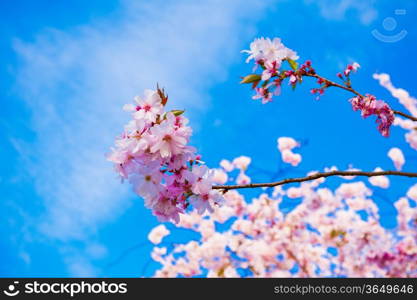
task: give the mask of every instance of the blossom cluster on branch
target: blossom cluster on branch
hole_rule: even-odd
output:
[[[115,169],[122,179],[129,179],[135,192],[144,199],[146,207],[150,208],[160,221],[170,221],[179,222],[180,214],[185,213],[190,203],[202,214],[205,210],[212,211],[213,206],[221,203],[223,197],[218,192],[212,189],[212,171],[202,163],[200,156],[196,154],[196,149],[188,145],[192,130],[187,125],[188,121],[183,115],[183,111],[176,110],[165,112],[164,109],[168,98],[159,87],[156,91],[146,89],[144,97],[135,97],[135,104],[126,104],[123,109],[132,113],[132,119],[126,126],[121,136],[116,139],[116,147],[108,156],[108,160],[114,163]]]
[[[394,112],[387,103],[382,100],[376,100],[375,96],[368,94],[364,96],[355,91],[351,85],[351,80],[350,76],[352,72],[356,72],[360,65],[355,62],[347,66],[343,72],[336,75],[342,80],[342,84],[338,84],[327,79],[317,74],[310,61],[308,60],[299,67],[296,61],[299,57],[297,56],[296,52],[284,46],[279,38],[270,39],[260,38],[250,44],[250,50],[242,50],[249,55],[246,61],[255,60],[254,72],[259,65],[263,70],[261,75],[257,74],[251,74],[244,77],[240,83],[251,83],[256,94],[252,99],[261,99],[263,104],[271,102],[273,95],[280,95],[282,82],[288,78],[289,84],[295,89],[298,84],[302,83],[304,77],[313,77],[317,79],[318,88],[311,89],[311,93],[319,96],[324,94],[325,90],[330,87],[338,87],[350,91],[356,95],[350,99],[353,110],[360,110],[364,118],[374,115],[377,116],[378,129],[383,136],[388,136],[390,127],[394,121]],[[288,62],[289,69],[284,68],[284,61]]]

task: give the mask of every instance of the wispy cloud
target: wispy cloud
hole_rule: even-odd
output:
[[[121,10],[106,19],[96,20],[90,24],[66,31],[46,29],[39,33],[34,42],[16,41],[15,47],[20,59],[17,84],[19,94],[32,112],[30,125],[36,134],[36,141],[22,143],[21,152],[25,156],[24,167],[35,180],[37,191],[44,201],[44,212],[38,229],[46,236],[65,242],[72,239],[85,240],[102,224],[120,215],[129,206],[131,197],[127,185],[120,185],[104,156],[127,117],[120,109],[123,104],[145,88],[154,87],[157,81],[168,89],[173,105],[196,112],[201,111],[209,102],[209,98],[203,95],[212,84],[226,78],[228,65],[233,61],[233,55],[238,52],[242,38],[254,32],[251,26],[267,4],[263,1],[152,1],[152,3],[125,1]],[[70,272],[77,274],[94,274],[93,267],[80,267],[74,255],[69,255]]]
[[[314,4],[318,5],[322,16],[327,19],[336,20],[341,20],[346,19],[348,12],[354,12],[357,14],[359,19],[362,24],[367,25],[377,18],[377,11],[375,8],[375,0],[366,1],[360,0],[342,0],[338,1],[330,0],[306,0],[306,3],[310,4]]]

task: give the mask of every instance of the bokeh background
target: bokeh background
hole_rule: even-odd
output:
[[[416,170],[417,157],[405,142],[402,129],[393,128],[391,138],[383,138],[377,131],[373,119],[364,120],[350,108],[345,91],[329,90],[318,102],[308,91],[315,83],[307,81],[293,93],[289,87],[268,106],[251,100],[252,92],[248,86],[238,85],[241,76],[251,72],[252,66],[244,62],[246,57],[241,53],[255,37],[281,37],[285,45],[297,51],[302,60],[310,59],[321,74],[332,78],[348,63],[358,61],[362,67],[353,77],[353,85],[363,93],[373,93],[399,110],[398,102],[371,77],[374,72],[389,72],[395,85],[417,95],[415,72],[417,61],[416,1],[367,0],[227,1],[214,0],[200,1],[139,1],[93,0],[89,1],[3,0],[0,4],[0,54],[3,63],[0,69],[0,276],[59,276],[150,276],[158,265],[150,261],[151,244],[147,240],[148,231],[158,223],[126,184],[120,183],[105,155],[129,117],[120,107],[147,88],[154,88],[157,82],[168,90],[171,108],[186,109],[194,131],[192,144],[197,147],[209,166],[216,167],[222,158],[232,159],[240,155],[251,156],[254,169],[248,172],[254,181],[266,181],[279,170],[278,177],[298,176],[310,170],[317,170],[335,165],[342,169],[351,166],[366,170],[394,168],[386,153],[393,146],[403,149],[407,162],[404,170]],[[374,198],[380,208],[383,225],[391,229],[396,223],[392,202],[404,195],[412,179],[392,178],[390,190],[374,188]],[[304,142],[298,152],[303,155],[303,161],[297,169],[283,168],[275,140],[281,136],[290,136]],[[178,242],[197,237],[191,233],[174,229],[167,241]],[[375,30],[396,42],[385,42],[375,37]],[[248,197],[257,192],[249,190]]]

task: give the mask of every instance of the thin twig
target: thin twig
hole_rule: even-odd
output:
[[[337,83],[321,76],[316,74],[308,74],[308,73],[304,76],[313,77],[319,79],[326,83],[328,87],[334,86],[343,89],[352,93],[362,98],[364,98],[364,96],[351,87],[345,86]],[[400,116],[404,117],[413,121],[417,121],[417,117],[407,114],[397,110],[392,110],[393,113]]]
[[[413,121],[417,121],[417,117],[412,116],[404,113],[400,111],[394,110],[392,110],[394,114],[396,114],[404,117]]]
[[[323,178],[334,176],[365,176],[370,177],[379,176],[383,176],[387,175],[392,176],[417,177],[417,173],[396,171],[377,171],[373,172],[355,171],[329,171],[331,172],[316,173],[305,177],[291,178],[269,183],[257,183],[234,185],[216,185],[211,188],[216,189],[227,191],[234,189],[254,188],[265,187],[273,187],[286,184],[293,183],[298,183]]]

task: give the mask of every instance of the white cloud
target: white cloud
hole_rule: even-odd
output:
[[[338,1],[330,0],[304,0],[309,4],[313,3],[319,6],[320,12],[323,17],[327,19],[336,20],[341,20],[345,19],[348,12],[353,11],[358,14],[359,19],[363,25],[367,25],[377,18],[377,12],[375,8],[375,0],[366,1],[362,0],[342,0]]]
[[[122,10],[106,19],[97,20],[89,24],[66,31],[47,29],[39,33],[34,42],[16,41],[15,47],[20,59],[17,85],[20,95],[32,112],[30,125],[36,134],[36,141],[21,143],[21,153],[28,155],[24,161],[24,172],[29,172],[34,179],[38,193],[44,200],[45,211],[41,218],[40,230],[44,235],[63,241],[74,239],[85,239],[102,224],[118,216],[128,207],[133,196],[126,185],[121,185],[104,156],[128,117],[121,109],[122,105],[145,88],[154,87],[157,81],[168,89],[172,105],[197,112],[209,104],[209,98],[204,95],[212,84],[224,79],[227,74],[227,67],[238,55],[243,38],[254,32],[251,26],[266,5],[266,1],[180,1],[131,4],[135,1],[125,2]],[[86,270],[75,260],[70,259],[72,272],[76,274],[94,273],[91,266]]]

